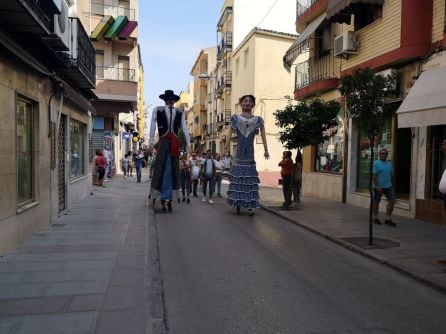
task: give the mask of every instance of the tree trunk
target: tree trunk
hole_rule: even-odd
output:
[[[369,138],[370,142],[370,150],[371,152],[369,170],[369,191],[370,195],[369,214],[369,245],[373,245],[373,208],[374,196],[372,180],[372,176],[374,157],[374,142],[375,136],[370,134]]]

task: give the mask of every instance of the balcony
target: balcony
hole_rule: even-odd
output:
[[[226,125],[228,125],[230,121],[231,113],[231,109],[225,109],[224,112],[221,113],[217,115],[217,119],[216,126],[220,129]]]
[[[49,35],[52,31],[52,19],[54,14],[58,14],[58,10],[55,6],[52,0],[44,0],[40,1],[32,0],[4,0],[0,2],[0,19],[7,25],[10,30],[20,33],[27,34],[45,36]]]
[[[335,59],[331,50],[329,54],[321,58],[312,57],[308,60],[297,65],[295,69],[295,98],[300,99],[308,97],[337,87],[339,83],[335,70]]]
[[[96,78],[100,80],[111,80],[124,81],[137,82],[135,70],[133,69],[129,69],[116,67],[102,66],[97,66],[96,69]]]
[[[219,60],[223,59],[226,54],[228,51],[232,51],[232,32],[228,32],[224,33],[223,37],[220,43],[217,48],[217,59]]]
[[[225,23],[230,15],[233,13],[233,8],[231,7],[226,7],[219,20],[217,26],[218,31],[221,31],[222,28]]]
[[[120,101],[137,102],[137,93],[138,91],[136,70],[116,67],[102,66],[96,66],[96,88],[95,92],[100,99],[112,101]]]
[[[95,56],[96,52],[87,34],[78,18],[69,18],[70,44],[68,51],[57,52],[58,55],[65,60],[65,66],[59,68],[60,72],[70,78],[78,87],[91,89],[95,88],[96,66]]]
[[[296,0],[297,1],[296,24],[296,28],[297,32],[302,32],[306,25],[317,18],[319,16],[324,13],[327,8],[329,0]]]
[[[92,2],[91,5],[91,14],[93,14],[101,16],[111,16],[115,18],[119,16],[125,16],[130,20],[135,21],[137,20],[136,16],[136,12],[135,9],[130,8],[121,6],[115,6]]]
[[[232,72],[227,71],[222,77],[220,77],[217,81],[216,94],[217,96],[221,96],[224,91],[232,86]]]

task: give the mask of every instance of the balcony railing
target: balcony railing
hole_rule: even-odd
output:
[[[222,59],[227,51],[231,51],[232,49],[232,32],[227,32],[225,33],[224,33],[223,37],[217,49],[217,59],[220,60]]]
[[[136,82],[136,74],[134,69],[130,69],[114,67],[100,66],[96,66],[96,78],[99,79],[110,80],[127,81]]]
[[[48,36],[53,30],[52,18],[56,12],[56,8],[52,2],[33,0],[2,0],[0,3],[0,21],[11,31],[27,34],[31,34],[39,36]]]
[[[297,17],[298,17],[303,13],[320,1],[321,0],[296,0],[297,4],[296,8],[297,8],[296,18]]]
[[[217,84],[216,93],[218,95],[222,94],[223,92],[226,88],[230,88],[232,85],[232,72],[227,71],[222,77],[221,77],[217,80]]]
[[[330,79],[336,78],[335,72],[333,51],[332,51],[326,56],[321,58],[317,58],[313,57],[306,61],[298,64],[295,69],[295,90],[300,89],[313,83],[321,80]]]
[[[107,5],[99,3],[92,3],[91,6],[91,12],[92,14],[101,15],[109,15],[115,18],[119,16],[125,16],[129,18],[129,20],[136,21],[136,18],[135,9],[127,8],[129,7],[117,6]]]
[[[96,53],[92,43],[82,24],[78,18],[69,18],[70,36],[71,34],[69,51],[63,52],[68,56],[70,72],[68,74],[78,83],[80,87],[91,88],[95,88],[96,64],[95,57]]]
[[[217,120],[216,124],[219,128],[229,124],[231,115],[231,109],[225,109],[224,112],[223,112],[218,115],[217,116]]]

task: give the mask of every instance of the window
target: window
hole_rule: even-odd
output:
[[[33,104],[29,101],[19,97],[17,101],[17,204],[19,207],[28,204],[34,200],[34,155],[33,153],[35,149],[34,144],[34,117]]]
[[[123,56],[119,56],[118,59],[118,80],[125,81],[129,81],[130,77],[129,76],[129,57]]]
[[[71,160],[70,169],[70,173],[71,179],[85,174],[85,163],[84,159],[85,155],[85,125],[76,121],[72,120],[70,122],[70,150]]]
[[[104,79],[104,52],[101,50],[96,50],[96,56],[95,54],[96,62],[96,78],[99,79]]]
[[[439,185],[443,172],[446,168],[446,158],[445,158],[441,148],[443,140],[446,140],[446,126],[433,126],[429,128],[430,136],[430,141],[427,151],[427,160],[429,168],[426,170],[427,178],[426,197],[428,198],[441,200],[443,198],[441,194],[438,189]]]
[[[341,115],[339,118],[339,125],[328,130],[327,129],[327,133],[330,137],[321,144],[318,147],[316,163],[316,171],[319,171],[331,173],[342,173],[343,167],[342,162],[343,164],[343,120]]]
[[[248,48],[244,50],[244,67],[245,69],[248,65],[249,49],[250,48]]]
[[[378,19],[382,17],[382,5],[373,5],[369,4],[357,3],[355,7],[354,14],[354,21],[355,31],[359,30],[368,25],[372,23]]]
[[[239,71],[240,59],[241,58],[237,57],[235,63],[235,74],[238,75]]]
[[[331,24],[328,24],[315,31],[316,43],[316,50],[315,54],[317,58],[321,58],[325,56],[329,55],[331,48],[332,43],[331,42]]]
[[[129,1],[127,0],[118,0],[118,16],[125,16],[129,17],[130,9]]]
[[[92,0],[91,3],[91,10],[92,14],[100,15],[103,16],[104,14],[104,0]]]

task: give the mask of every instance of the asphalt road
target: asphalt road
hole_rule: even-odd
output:
[[[257,210],[255,217],[249,217],[246,211],[238,215],[226,205],[224,199],[216,199],[216,204],[202,203],[200,198],[193,198],[192,204],[174,204],[174,213],[162,213],[157,208],[154,223],[156,227],[153,238],[157,239],[164,301],[165,325],[169,333],[345,333],[446,333],[446,296],[418,283],[388,268],[343,248],[262,210]]]

